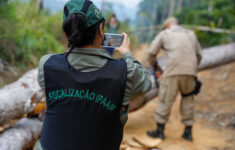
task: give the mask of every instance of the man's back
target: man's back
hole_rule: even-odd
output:
[[[149,50],[152,51],[156,51],[157,54],[161,47],[163,49],[167,52],[168,60],[168,62],[166,68],[164,72],[164,76],[181,75],[179,74],[190,75],[196,75],[197,67],[200,60],[200,46],[194,33],[194,32],[185,29],[179,26],[173,26],[169,29],[167,29],[161,32],[155,39],[151,45]]]

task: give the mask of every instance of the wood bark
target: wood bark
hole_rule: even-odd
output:
[[[235,43],[231,43],[233,44],[230,44],[222,46],[218,46],[210,48],[204,49],[202,52],[202,59],[198,69],[200,71],[227,64],[235,61]],[[130,112],[137,110],[144,106],[144,105],[150,101],[155,97],[158,96],[158,89],[154,87],[148,92],[144,95],[135,99],[136,100],[131,101],[130,106]],[[167,58],[165,55],[157,60],[160,67],[164,70],[166,66],[167,62]]]
[[[39,101],[44,97],[43,93],[39,86],[37,82],[37,69],[33,69],[25,74],[20,79],[15,82],[11,84],[7,85],[0,89],[0,125],[1,125],[15,118],[20,117],[25,114],[31,112]]]
[[[23,118],[17,123],[13,126],[5,131],[0,135],[0,150],[20,150],[25,149],[31,147],[38,138],[39,138],[42,126],[42,122],[38,120],[40,119],[35,118],[33,119]]]

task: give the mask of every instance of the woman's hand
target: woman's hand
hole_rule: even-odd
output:
[[[117,51],[123,55],[124,54],[128,52],[132,53],[131,52],[131,44],[128,36],[125,32],[124,34],[123,32],[124,38],[122,45],[119,47],[115,48],[115,51]]]

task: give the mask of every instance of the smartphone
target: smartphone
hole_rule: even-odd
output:
[[[117,34],[105,33],[104,36],[105,34],[105,38],[104,45],[101,45],[112,55],[114,50],[116,47],[120,47],[122,45],[124,38],[125,37],[121,34]]]

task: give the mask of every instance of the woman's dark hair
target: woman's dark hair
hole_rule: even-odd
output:
[[[69,15],[67,19],[64,21],[63,26],[63,30],[67,36],[68,38],[69,43],[68,47],[73,47],[71,48],[77,47],[81,47],[87,45],[93,44],[96,34],[99,29],[100,24],[104,22],[104,20],[102,20],[93,25],[89,27],[87,27],[87,22],[84,16],[80,14],[76,13]]]

